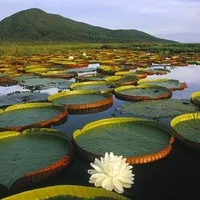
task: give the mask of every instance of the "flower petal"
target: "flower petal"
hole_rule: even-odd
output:
[[[96,158],[95,159],[94,164],[98,166],[101,166],[102,165],[100,160]]]
[[[89,164],[98,172],[101,172],[102,174],[103,171],[100,167],[92,163]]]
[[[93,174],[98,173],[97,171],[93,169],[89,169],[88,172],[89,174]]]
[[[103,177],[99,178],[94,182],[96,183],[94,183],[96,187],[98,187],[102,186],[102,182],[103,182],[105,178]]]
[[[121,182],[122,186],[122,187],[127,188],[131,188],[132,185],[127,183]]]
[[[96,179],[100,178],[104,178],[108,177],[104,174],[100,173],[95,173],[97,174],[94,174],[90,177]]]
[[[121,182],[132,184],[133,184],[133,178],[131,177],[127,178],[127,177],[118,176],[118,180]]]
[[[96,179],[95,178],[91,178],[90,176],[89,183],[90,183],[94,184],[96,181]]]
[[[106,185],[105,189],[111,191],[112,191],[114,187],[113,184],[112,180],[110,179],[109,183]]]
[[[115,177],[112,181],[113,181],[114,189],[115,191],[119,193],[123,193],[124,191],[124,190],[121,183],[120,184],[120,180],[119,182]]]
[[[110,185],[112,181],[113,180],[109,177],[106,177],[102,183],[102,186],[105,190],[107,186],[109,188],[108,184],[109,185]],[[112,185],[113,185],[113,184],[112,183]]]

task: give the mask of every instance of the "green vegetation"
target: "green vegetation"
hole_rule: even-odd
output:
[[[167,56],[168,54],[175,53],[199,53],[200,51],[200,44],[184,44],[178,43],[174,44],[170,43],[166,44],[151,43],[118,43],[114,44],[92,43],[74,43],[58,42],[56,43],[50,42],[2,42],[0,44],[0,56],[28,56],[46,54],[65,54],[69,52],[69,50],[75,50],[80,49],[78,50],[101,49],[126,49],[138,51],[142,51],[158,53],[162,54]]]
[[[120,42],[169,42],[169,40],[160,39],[141,31],[135,30],[112,30],[90,25],[85,23],[78,22],[58,15],[52,14],[47,13],[39,9],[33,8],[16,13],[13,15],[4,19],[0,23],[0,40],[7,41],[50,41],[81,42],[88,42],[92,43],[107,42],[113,43]]]

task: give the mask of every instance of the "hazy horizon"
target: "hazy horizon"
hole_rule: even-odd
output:
[[[88,0],[83,1],[77,0],[60,0],[59,2],[51,0],[20,0],[16,1],[12,0],[8,0],[4,2],[0,2],[1,11],[0,16],[0,20],[22,10],[33,8],[38,8],[50,13],[58,14],[71,19],[93,25],[111,29],[134,29],[148,33],[157,37],[183,42],[191,43],[200,42],[200,0],[159,0],[161,1],[153,0],[128,0],[124,1],[116,0],[109,0],[111,1],[101,0],[96,1]]]

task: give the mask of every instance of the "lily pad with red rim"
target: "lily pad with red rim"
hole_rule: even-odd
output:
[[[187,84],[184,82],[179,82],[178,80],[172,79],[156,79],[152,80],[154,79],[151,80],[146,79],[138,81],[138,84],[143,85],[141,84],[148,85],[152,85],[165,87],[173,91],[176,90],[182,90],[186,88],[187,88]]]
[[[200,112],[195,112],[197,113],[189,113],[175,117],[176,118],[172,119],[171,123],[170,123],[172,128],[176,131],[176,137],[190,146],[200,149]]]
[[[81,129],[77,130],[73,133],[73,137],[76,148],[80,155],[87,159],[91,161],[95,158],[99,158],[105,154],[105,152],[112,152],[116,155],[121,155],[127,158],[128,163],[134,164],[145,163],[155,161],[167,156],[171,150],[171,144],[173,141],[172,131],[163,125],[157,122],[149,120],[145,120],[140,118],[117,117],[115,118],[109,118],[96,121],[88,124]]]
[[[104,92],[112,92],[114,89],[114,87],[105,81],[88,81],[86,82],[81,82],[73,83],[70,87],[71,90],[94,90]]]
[[[55,104],[60,104],[66,106],[69,112],[69,113],[73,113],[74,111],[87,110],[103,107],[105,107],[109,105],[112,105],[113,101],[113,95],[109,93],[101,93],[97,91],[87,90],[73,90],[75,91],[70,91],[62,92],[52,95],[48,97],[48,100],[54,103]]]
[[[21,133],[12,131],[0,132],[0,161],[1,165],[0,172],[0,184],[3,185],[9,189],[12,188],[22,188],[26,186],[35,182],[39,182],[54,174],[58,172],[68,165],[71,161],[73,154],[73,148],[71,143],[69,139],[62,133],[54,129],[40,128],[34,129],[27,129]]]
[[[55,105],[51,103],[27,103],[25,104],[19,104],[7,107],[4,111],[4,112],[0,113],[0,129],[3,130],[12,130],[17,131],[25,129],[31,127],[43,127],[60,121],[61,119],[66,118],[67,114],[68,114],[67,109],[63,106],[59,105]]]
[[[129,86],[123,86],[116,88],[115,89],[115,97],[122,100],[133,101],[150,100],[154,100],[167,98],[171,98],[172,94],[171,90],[168,89],[164,87],[156,86],[141,85],[136,87],[131,85],[127,85]]]

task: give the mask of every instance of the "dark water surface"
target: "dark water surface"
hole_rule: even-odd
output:
[[[141,200],[152,199],[186,199],[191,200],[196,199],[200,199],[200,151],[193,149],[178,141],[174,142],[172,151],[167,158],[152,163],[136,165],[133,166],[133,173],[135,173],[135,182],[131,189],[126,189],[124,195],[131,199]],[[55,176],[39,184],[27,188],[23,188],[21,191],[53,185],[63,184],[67,184],[89,186],[94,186],[88,183],[89,177],[87,170],[91,168],[88,162],[76,155],[74,160],[68,168]],[[177,79],[182,82],[187,82],[188,88],[183,91],[174,91],[172,98],[185,99],[190,99],[190,95],[194,92],[200,90],[200,66],[191,66],[189,67],[179,67],[172,69],[170,74],[162,76],[149,76],[150,79],[157,78],[166,78]],[[112,107],[104,111],[90,114],[83,114],[69,115],[67,120],[64,124],[52,127],[55,128],[67,134],[71,139],[74,130],[80,129],[88,123],[96,120],[115,116],[115,109],[120,105],[127,102],[115,99]],[[19,192],[19,190],[6,193],[2,196],[7,196]],[[164,124],[169,125],[167,120]]]

